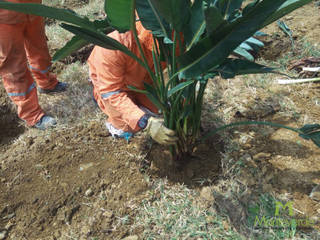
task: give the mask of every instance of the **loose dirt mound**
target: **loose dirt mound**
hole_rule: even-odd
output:
[[[148,188],[147,184],[139,170],[140,162],[136,157],[140,152],[136,144],[127,144],[122,141],[116,141],[106,135],[106,131],[99,124],[93,123],[87,126],[77,127],[53,133],[49,136],[37,137],[27,137],[13,145],[6,153],[1,155],[0,176],[0,229],[5,227],[14,229],[10,235],[12,239],[43,239],[48,236],[59,235],[64,225],[73,223],[78,224],[81,232],[81,227],[87,223],[85,216],[94,199],[99,201],[91,211],[96,211],[109,216],[98,218],[93,222],[82,236],[93,233],[99,229],[98,234],[103,235],[102,231],[111,238],[116,235],[126,234],[126,228],[112,229],[112,223],[115,217],[123,216],[132,214],[131,207],[142,199],[144,193]]]

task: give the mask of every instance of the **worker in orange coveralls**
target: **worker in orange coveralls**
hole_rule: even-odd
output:
[[[0,9],[0,73],[7,93],[13,102],[17,105],[18,111],[18,115],[22,120],[26,121],[27,125],[43,130],[56,125],[56,120],[50,116],[46,115],[39,105],[38,101],[36,85],[34,79],[39,87],[39,93],[49,93],[62,92],[66,90],[67,84],[58,81],[54,75],[49,72],[51,61],[47,45],[43,18],[41,17]],[[41,3],[41,0],[9,0],[9,2],[18,3]]]
[[[152,85],[152,81],[146,69],[130,57],[120,51],[111,50],[95,46],[88,60],[90,75],[90,79],[94,88],[93,92],[95,100],[100,108],[108,117],[105,125],[113,137],[122,137],[128,140],[135,133],[143,129],[156,141],[161,144],[168,145],[176,144],[177,138],[174,131],[165,127],[163,119],[157,116],[158,110],[145,95],[128,89],[128,86],[133,86],[139,89],[144,89],[144,82]],[[153,69],[152,51],[153,41],[151,32],[143,28],[139,21],[137,27],[138,36],[151,69]],[[121,34],[115,31],[107,35],[121,43],[131,50],[135,55],[140,56],[139,50],[131,31]]]

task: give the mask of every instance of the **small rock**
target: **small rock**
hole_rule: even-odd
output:
[[[5,178],[1,178],[0,181],[1,183],[5,183],[6,179]]]
[[[0,234],[0,240],[4,240],[7,236],[7,231],[5,230],[3,231],[1,231]]]
[[[200,193],[200,197],[207,201],[213,202],[214,201],[214,197],[212,191],[210,187],[203,187]]]
[[[133,236],[129,236],[122,239],[123,240],[138,240],[139,239],[137,235],[131,235]]]
[[[320,185],[316,185],[318,186],[315,186],[309,196],[310,196],[310,198],[316,201],[320,201]]]
[[[81,164],[79,168],[80,171],[83,171],[88,169],[93,166],[95,165],[92,163],[88,163],[86,164]]]
[[[85,193],[85,196],[90,197],[94,194],[93,193],[92,189],[88,189]]]
[[[269,153],[265,153],[261,152],[253,156],[253,159],[256,160],[263,160],[271,157],[271,154]]]

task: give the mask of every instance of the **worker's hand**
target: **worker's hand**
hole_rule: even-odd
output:
[[[165,145],[175,145],[178,139],[176,136],[175,131],[169,129],[164,126],[164,120],[161,118],[150,117],[148,120],[148,125],[147,123],[146,130],[147,132],[152,138],[154,140],[160,144]]]

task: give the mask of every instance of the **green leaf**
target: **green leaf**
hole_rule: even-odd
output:
[[[206,28],[205,18],[203,8],[203,0],[195,0],[195,1],[191,8],[191,17],[188,23],[185,27],[183,31],[184,33],[184,40],[186,41],[187,49],[189,49],[199,40],[201,36],[204,32]]]
[[[241,56],[250,61],[254,61],[254,57],[245,49],[241,47],[241,45],[232,52],[234,53]]]
[[[147,94],[149,93],[145,90],[142,90],[130,85],[127,86],[128,88],[129,89],[139,93]]]
[[[105,48],[113,50],[118,50],[133,58],[134,59],[140,64],[145,68],[145,64],[133,53],[125,46],[123,45],[119,42],[114,39],[109,37],[103,33],[93,29],[92,30],[88,29],[84,29],[79,27],[61,23],[61,27],[71,32],[89,42],[99,46]]]
[[[144,28],[153,32],[154,36],[159,37],[166,37],[168,38],[170,32],[170,28],[167,22],[161,17],[157,11],[150,3],[150,1],[146,0],[136,0],[136,9],[140,20]]]
[[[172,24],[173,27],[176,31],[181,32],[186,24],[189,20],[190,16],[190,1],[188,0],[150,0],[151,3],[164,18],[168,23]]]
[[[158,109],[165,110],[165,108],[163,104],[161,102],[157,95],[156,89],[151,85],[147,83],[144,83],[144,86],[146,90],[148,93],[146,94],[147,96],[150,100]]]
[[[245,42],[244,42],[242,43],[241,43],[239,47],[244,49],[248,51],[252,51],[253,49],[250,45]]]
[[[190,81],[183,82],[177,85],[173,88],[168,91],[168,98],[172,96],[172,95],[188,86],[193,83],[194,83],[194,80],[188,80]]]
[[[294,42],[292,34],[292,32],[288,26],[286,25],[284,21],[280,20],[279,21],[278,19],[277,24],[282,31],[289,37],[292,45],[292,48],[294,48]]]
[[[204,12],[205,13],[206,29],[208,34],[210,34],[218,29],[218,27],[219,27],[224,24],[228,24],[226,20],[225,21],[219,10],[215,6],[211,6],[211,7],[206,8]]]
[[[312,140],[319,148],[320,146],[320,125],[318,124],[308,124],[299,129],[301,131],[301,135],[300,133],[299,136],[307,140]]]
[[[62,9],[50,7],[41,4],[25,3],[10,3],[1,1],[0,4],[0,8],[10,10],[16,11],[28,14],[32,14],[40,16],[45,17],[56,19],[65,22],[69,23],[86,28],[94,28],[94,24],[87,19],[88,18],[81,17],[74,12],[70,10],[66,9]]]
[[[264,0],[255,6],[255,8],[246,15],[240,18],[235,22],[227,26],[223,29],[203,39],[188,51],[179,57],[178,60],[181,65],[180,73],[179,77],[185,79],[195,77],[205,73],[210,69],[222,63],[229,55],[236,48],[244,41],[253,35],[257,31],[270,15],[274,13],[286,0]]]
[[[242,4],[243,0],[214,0],[214,1],[213,5],[218,9],[220,13],[223,18],[228,20],[229,21],[233,20],[234,16],[234,12],[240,8]]]
[[[268,25],[282,17],[297,9],[313,1],[311,0],[286,0],[277,10],[277,11],[267,18],[268,19],[264,22],[263,27],[267,26]]]
[[[64,47],[58,50],[54,55],[52,59],[53,62],[60,60],[68,56],[72,53],[80,49],[88,44],[88,41],[85,40],[78,36],[74,36],[71,40],[66,43]]]
[[[259,47],[264,47],[264,43],[257,39],[253,37],[249,37],[251,38],[248,38],[245,42],[249,44],[255,45]]]
[[[242,12],[243,15],[247,15],[249,12],[253,10],[255,6],[259,3],[259,0],[254,0],[254,1],[246,5]]]
[[[133,0],[105,0],[105,11],[109,20],[110,24],[120,32],[125,32],[131,29],[132,25],[133,27],[135,23],[134,10],[135,12],[135,1]]]
[[[267,67],[263,65],[258,64],[254,62],[240,59],[236,59],[228,58],[219,67],[212,70],[211,72],[218,72],[221,76],[221,77],[226,79],[235,77],[237,75],[252,74],[269,73],[273,73],[275,69]]]

